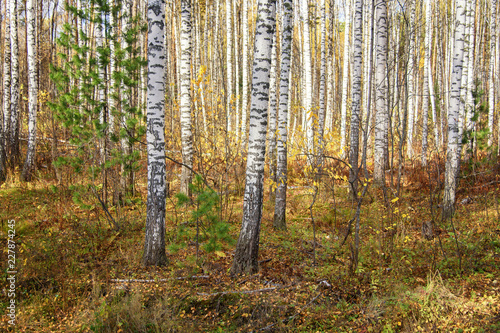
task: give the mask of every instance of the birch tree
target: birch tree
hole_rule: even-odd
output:
[[[11,59],[10,26],[10,8],[7,3],[5,7],[4,26],[4,31],[5,35],[4,42],[4,59],[3,82],[3,136],[2,140],[0,144],[3,148],[3,154],[7,153],[10,142],[10,134],[11,124],[10,120],[11,92]],[[6,163],[6,160],[4,160],[4,167]]]
[[[4,136],[5,132],[4,123],[4,116],[3,101],[4,100],[0,101],[1,105],[0,120],[0,182],[4,182],[6,178],[5,174],[6,174],[5,166],[6,168],[5,157],[5,145]],[[2,21],[0,17],[0,27],[2,27],[2,23],[5,27],[5,19],[3,20]],[[0,1],[0,14],[1,12],[1,7],[2,3]],[[3,73],[1,70],[0,72],[0,77]],[[5,31],[5,28],[3,28],[3,31]],[[5,58],[5,53],[4,56]]]
[[[10,0],[10,32],[11,54],[11,93],[10,116],[10,131],[9,146],[11,167],[15,167],[19,160],[19,55],[18,32],[18,13],[17,0]]]
[[[345,156],[345,150],[346,142],[347,134],[346,136],[347,110],[347,96],[349,80],[349,66],[350,44],[349,39],[350,33],[351,11],[350,13],[351,5],[351,0],[345,0],[344,18],[345,22],[344,35],[343,65],[342,78],[342,90],[341,113],[341,121],[340,138],[341,136],[340,148],[343,156]]]
[[[490,30],[490,46],[489,69],[489,75],[488,79],[489,83],[488,100],[488,127],[490,131],[490,134],[488,138],[488,144],[490,147],[493,141],[492,139],[495,103],[495,81],[496,45],[496,41],[497,37],[496,32],[496,14],[497,0],[492,0],[491,3]]]
[[[358,162],[359,150],[359,135],[361,99],[362,56],[363,26],[363,0],[355,0],[354,5],[354,15],[353,56],[354,64],[353,62],[352,89],[352,103],[350,137],[350,145],[349,162],[351,166],[350,170],[349,179],[352,189],[354,197],[357,197]]]
[[[321,58],[320,71],[319,94],[319,100],[318,123],[319,149],[323,150],[323,141],[325,122],[325,116],[326,76],[326,17],[325,0],[321,0],[320,4],[321,8],[320,16],[321,28],[321,37],[320,54]]]
[[[432,72],[430,67],[432,30],[431,29],[432,25],[431,18],[431,7],[430,0],[425,0],[426,24],[424,46],[424,85],[422,111],[422,118],[423,122],[422,131],[422,151],[421,162],[424,167],[427,163],[428,132],[428,114],[429,100],[431,99],[432,89]],[[435,133],[435,139],[438,143],[438,137]],[[434,101],[432,101],[432,105],[434,106]],[[437,130],[437,126],[433,127]]]
[[[248,22],[248,1],[242,1],[242,43],[242,96],[241,119],[241,128],[242,146],[245,147],[246,141],[247,122],[248,108],[248,76],[249,72],[248,65],[249,61],[248,56],[248,45],[249,41],[248,30],[249,29]]]
[[[407,128],[407,156],[412,159],[413,153],[413,133],[414,125],[415,103],[415,54],[415,26],[416,28],[415,19],[415,0],[410,0],[408,3],[410,13],[409,28],[409,48],[407,52],[409,52],[407,76],[408,102],[407,107],[408,111]]]
[[[282,7],[283,8],[282,27],[281,67],[280,76],[278,127],[277,152],[277,172],[276,176],[277,180],[276,197],[273,224],[273,228],[284,230],[286,229],[286,201],[287,179],[287,139],[289,91],[289,85],[291,54],[291,50],[293,27],[293,0],[283,0]]]
[[[192,131],[191,108],[191,42],[191,0],[181,0],[181,34],[180,38],[181,42],[180,77],[181,81],[180,90],[180,111],[182,154],[183,164],[187,165],[182,167],[181,182],[181,186],[180,191],[185,194],[189,194],[189,183],[191,182],[192,174],[191,170],[193,161],[193,138]]]
[[[144,251],[142,261],[144,265],[163,265],[167,263],[167,259],[165,251],[165,220],[166,186],[165,139],[165,82],[164,78],[165,56],[164,41],[165,11],[165,0],[148,0],[148,73],[147,96],[147,127],[148,179],[147,213]]]
[[[340,149],[344,157],[345,155],[345,149],[347,136],[346,132],[347,122],[347,90],[349,83],[349,51],[350,45],[349,38],[351,31],[351,0],[345,0],[344,13],[345,26],[344,31],[344,55],[342,59],[342,100],[340,106]]]
[[[271,67],[269,87],[269,98],[268,121],[268,152],[269,176],[272,182],[276,183],[276,160],[277,140],[276,136],[277,120],[277,97],[276,80],[278,68],[277,49],[276,45],[277,41],[277,33],[275,33],[273,37],[273,43],[271,61]],[[271,185],[270,192],[270,201],[274,201],[275,192],[273,189],[273,185]]]
[[[314,153],[314,147],[313,111],[312,106],[312,72],[311,55],[310,34],[309,15],[308,0],[299,0],[301,5],[300,9],[303,22],[303,55],[302,53],[303,61],[303,98],[304,96],[303,105],[304,111],[303,115],[305,119],[304,120],[306,136],[306,147],[308,153]]]
[[[26,33],[27,43],[28,73],[28,143],[27,154],[22,173],[22,179],[25,181],[31,181],[35,165],[36,143],[37,127],[36,129],[37,119],[38,84],[37,79],[37,66],[36,43],[36,15],[35,0],[28,0],[26,4],[26,25],[27,29]]]
[[[232,131],[231,114],[232,114],[231,109],[232,92],[233,84],[232,61],[232,57],[233,45],[232,37],[231,8],[231,0],[226,0],[226,43],[227,41],[226,50],[226,67],[227,65],[226,74],[226,93],[225,91],[226,99],[226,111],[227,131],[228,135]]]
[[[244,196],[242,225],[231,270],[232,275],[250,271],[255,272],[258,268],[258,255],[263,196],[263,185],[266,143],[266,137],[269,95],[269,85],[273,34],[275,30],[275,0],[259,0],[258,5],[255,38],[253,74],[250,117],[250,129],[248,143],[248,152],[246,174],[246,182]]]
[[[449,218],[453,215],[459,163],[459,148],[461,141],[459,126],[459,113],[463,102],[461,98],[463,62],[465,46],[466,4],[466,0],[456,0],[456,7],[455,30],[453,56],[453,68],[451,79],[451,85],[449,106],[448,115],[448,138],[447,155],[445,175],[445,185],[443,199],[443,208],[442,215],[443,219]]]
[[[385,167],[387,158],[386,153],[387,149],[389,113],[388,112],[388,95],[387,72],[387,47],[388,41],[387,18],[387,0],[381,0],[376,2],[375,14],[376,26],[376,61],[377,63],[375,77],[376,82],[375,99],[376,114],[375,133],[374,168],[374,182],[379,185],[383,186],[385,181]]]

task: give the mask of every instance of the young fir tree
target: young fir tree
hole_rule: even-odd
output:
[[[106,212],[110,221],[115,222],[109,213],[105,194],[108,187],[113,188],[113,184],[107,184],[104,171],[110,169],[120,169],[127,174],[137,168],[139,153],[132,150],[125,152],[117,143],[121,142],[131,146],[145,134],[145,128],[139,124],[142,110],[132,103],[135,98],[131,98],[131,91],[137,88],[140,71],[145,64],[136,46],[137,36],[143,29],[136,19],[128,16],[129,24],[126,29],[122,29],[119,38],[110,39],[108,34],[103,35],[103,45],[97,50],[92,50],[89,45],[96,45],[80,26],[64,25],[57,42],[64,50],[58,54],[59,61],[51,66],[50,76],[58,91],[57,99],[49,104],[58,120],[68,129],[69,141],[75,148],[75,152],[56,161],[58,166],[67,165],[79,173],[87,173],[92,181],[88,194],[92,194],[93,199],[83,200],[86,193],[74,192],[74,201],[85,208],[90,208],[97,200]],[[108,19],[111,14],[120,12],[121,3],[117,2],[113,7],[104,2],[99,2],[85,11],[80,6],[74,7],[68,5],[65,9],[80,19],[76,22],[84,21],[88,24],[104,24],[106,33],[110,31]],[[95,91],[107,91],[107,86],[100,76],[101,67],[109,68],[109,57],[113,56],[116,62],[114,70],[108,74],[113,77],[114,88],[110,91],[116,91],[116,87],[120,86],[121,94],[111,93],[115,105],[120,105],[120,110],[108,107],[109,99],[102,99]],[[114,116],[120,119],[119,132],[105,130],[111,125],[104,121],[103,115],[109,116],[109,112],[115,112]],[[105,160],[101,160],[102,153],[95,140],[113,142],[113,148],[108,149]],[[93,10],[102,13],[103,20],[95,17]],[[114,43],[115,55],[110,54],[110,43]],[[122,38],[124,43],[117,42]]]

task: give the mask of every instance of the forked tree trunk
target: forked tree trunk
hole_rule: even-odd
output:
[[[231,270],[232,275],[247,272],[255,272],[258,268],[258,256],[263,197],[263,185],[265,158],[267,121],[268,112],[270,71],[273,34],[275,30],[275,0],[259,0],[255,36],[254,59],[250,117],[250,130],[248,144],[248,151],[242,225]]]
[[[292,15],[293,11],[292,4],[292,0],[283,0],[283,14],[281,58],[280,85],[279,110],[278,123],[277,158],[277,182],[275,207],[273,223],[273,227],[277,229],[286,230],[286,201],[287,179],[287,139],[289,91],[289,85],[291,54],[291,50],[293,27],[293,20]]]
[[[158,266],[168,263],[165,251],[165,219],[166,185],[165,140],[165,82],[164,78],[165,56],[164,41],[165,5],[163,0],[148,0],[148,77],[147,100],[147,128],[148,178],[147,214],[144,250],[142,261],[145,266],[154,265]]]

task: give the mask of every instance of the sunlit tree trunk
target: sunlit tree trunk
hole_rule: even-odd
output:
[[[413,134],[414,122],[415,100],[416,99],[415,92],[415,31],[416,27],[415,14],[415,0],[411,0],[406,4],[408,4],[410,13],[409,28],[410,30],[408,34],[409,42],[409,48],[408,50],[409,54],[407,79],[408,81],[407,85],[408,93],[408,100],[407,139],[407,156],[412,159],[413,153]]]
[[[253,75],[250,116],[250,128],[248,144],[248,151],[242,225],[231,270],[232,275],[247,272],[255,272],[258,268],[258,255],[263,197],[263,185],[266,143],[267,118],[269,97],[269,85],[273,34],[275,30],[275,0],[259,0],[258,7],[255,37]]]
[[[241,128],[242,146],[244,150],[245,148],[247,137],[247,129],[248,107],[248,90],[249,72],[248,65],[249,61],[248,56],[248,46],[249,40],[248,31],[249,27],[248,22],[248,1],[242,1],[242,44],[242,91],[241,124]]]
[[[387,0],[381,0],[376,2],[375,12],[376,28],[376,69],[375,78],[376,82],[375,97],[376,116],[375,129],[374,173],[374,182],[379,185],[383,186],[385,181],[385,169],[387,157],[386,154],[386,148],[388,137],[388,124],[389,120],[388,107],[387,60],[387,46],[388,42],[387,21]]]
[[[443,199],[443,208],[442,215],[443,219],[449,218],[453,215],[456,190],[459,161],[459,148],[461,141],[459,126],[459,113],[463,102],[461,98],[463,63],[465,44],[466,3],[466,0],[456,0],[456,18],[453,57],[453,68],[451,82],[450,98],[448,116],[448,138],[447,155],[445,177],[445,185]]]
[[[17,0],[10,0],[10,32],[11,54],[11,94],[10,117],[10,131],[9,146],[11,167],[15,168],[19,161],[19,56],[18,33],[18,13]]]
[[[6,177],[6,168],[5,157],[6,159],[5,150],[5,134],[4,119],[5,117],[3,99],[0,102],[1,103],[0,122],[0,182],[5,181]],[[6,21],[5,17],[2,19],[0,16],[0,26],[5,32],[5,21]],[[3,77],[3,65],[0,71],[0,77]],[[0,2],[0,14],[1,12],[2,2]],[[4,52],[4,58],[6,55]]]
[[[116,132],[115,115],[117,106],[116,103],[116,98],[114,97],[118,95],[117,88],[115,82],[115,74],[117,70],[116,65],[116,52],[115,43],[118,37],[117,32],[118,32],[116,18],[116,14],[114,10],[115,6],[114,1],[110,1],[111,11],[109,15],[109,32],[110,36],[109,45],[110,52],[109,59],[109,68],[110,70],[108,76],[109,80],[108,97],[108,105],[107,109],[108,113],[108,119],[109,133],[115,136]]]
[[[311,55],[309,15],[308,0],[299,0],[301,5],[300,9],[303,22],[303,55],[302,53],[303,61],[303,87],[304,91],[303,93],[304,99],[302,105],[304,109],[306,141],[307,153],[314,153],[314,134],[313,121],[314,121],[312,105],[312,72]]]
[[[469,97],[471,94],[469,86],[469,80],[473,80],[470,74],[469,75],[471,69],[470,64],[473,59],[471,51],[473,46],[471,42],[471,26],[473,26],[473,18],[472,13],[473,9],[471,0],[466,0],[466,17],[464,34],[464,44],[463,65],[461,81],[462,86],[460,91],[462,103],[460,105],[458,125],[459,132],[458,134],[459,138],[463,138],[464,130],[467,130],[469,126],[469,115],[470,101]],[[463,146],[460,141],[458,148],[458,160],[457,173],[459,169]],[[466,144],[466,149],[468,148],[468,144]]]
[[[431,5],[430,0],[425,0],[426,21],[426,25],[424,45],[424,50],[425,54],[424,59],[424,79],[422,111],[422,119],[423,123],[422,128],[422,145],[421,162],[424,167],[427,163],[428,134],[428,108],[430,96],[432,92],[429,80],[432,75],[430,65],[431,40],[432,36],[431,23]],[[438,138],[436,135],[436,141]]]
[[[289,92],[289,86],[291,54],[291,49],[293,29],[293,20],[292,16],[293,10],[292,0],[283,0],[282,23],[282,33],[281,60],[279,109],[277,151],[277,180],[276,199],[273,223],[273,228],[284,230],[286,229],[286,201],[287,179],[287,139]]]
[[[227,131],[228,135],[232,132],[231,106],[233,84],[232,61],[233,44],[232,37],[232,28],[231,17],[232,9],[231,2],[234,0],[226,0],[226,64],[226,93],[225,91],[226,99],[226,107],[227,127]]]
[[[167,259],[165,251],[165,220],[166,186],[165,139],[165,82],[164,78],[165,56],[164,42],[165,4],[163,0],[148,0],[148,76],[147,99],[147,130],[146,134],[148,158],[148,187],[146,228],[144,250],[142,261],[144,265],[163,265],[167,263]]]
[[[496,27],[496,14],[497,0],[492,0],[491,3],[490,31],[490,46],[489,69],[489,73],[488,108],[488,127],[490,131],[490,134],[488,138],[488,144],[490,147],[493,142],[492,138],[495,105],[495,73],[496,51],[496,40],[497,36]]]
[[[233,1],[233,7],[232,5],[234,23],[233,21],[234,37],[234,62],[235,68],[234,72],[235,100],[234,106],[235,120],[235,137],[238,142],[240,138],[240,92],[239,77],[240,73],[239,62],[239,49],[240,41],[239,43],[238,22],[238,17],[236,8],[237,6],[237,1]]]
[[[326,97],[325,120],[325,124],[324,133],[327,134],[332,132],[333,120],[334,107],[337,103],[333,101],[336,96],[338,88],[338,73],[334,72],[334,66],[340,63],[338,43],[339,35],[339,22],[335,19],[335,13],[338,12],[338,9],[332,0],[329,0],[330,17],[329,22],[328,49],[326,76],[327,76],[326,81]]]
[[[181,182],[181,186],[180,191],[185,194],[189,194],[189,183],[191,182],[192,174],[191,170],[193,162],[193,141],[192,130],[191,107],[191,100],[190,96],[191,92],[191,14],[191,0],[181,0],[181,34],[180,38],[181,42],[180,76],[181,80],[180,91],[180,113],[182,152],[182,156],[183,164],[188,165],[182,167]]]
[[[121,167],[120,181],[121,193],[122,198],[127,194],[133,192],[133,178],[134,170],[122,162]],[[125,0],[122,3],[121,11],[122,15],[121,33],[125,34],[129,31],[132,9],[132,4],[131,0]],[[121,150],[124,155],[132,154],[133,147],[128,138],[128,135],[121,135],[120,140]],[[118,91],[122,100],[129,101],[131,100],[132,96],[130,87],[120,90],[118,86]],[[119,122],[119,128],[126,128],[127,124],[126,119],[126,114],[122,108],[119,113],[120,117]],[[124,49],[129,46],[123,35],[121,42],[121,48]]]
[[[319,92],[319,99],[318,122],[318,139],[319,149],[323,150],[323,145],[325,122],[325,113],[326,81],[326,17],[325,0],[321,0],[320,6],[321,6],[320,18],[321,24],[321,55],[320,73]]]
[[[361,108],[361,93],[362,61],[363,19],[363,0],[355,0],[354,5],[354,27],[353,56],[354,62],[353,66],[352,99],[351,124],[350,131],[350,145],[349,162],[351,166],[350,170],[349,179],[352,188],[353,196],[357,198],[358,166],[359,144],[360,108]]]
[[[273,43],[271,61],[271,67],[269,89],[269,108],[268,139],[268,146],[269,174],[270,179],[275,183],[276,181],[276,156],[277,142],[276,138],[277,118],[277,99],[276,80],[278,67],[277,64],[278,59],[277,58],[277,33],[275,33],[273,37]],[[274,195],[275,193],[273,184],[271,185],[270,192],[270,201],[274,201]]]
[[[426,1],[426,24],[425,47],[426,62],[423,67],[426,67],[426,73],[424,74],[427,80],[426,88],[428,92],[428,96],[431,106],[432,121],[433,125],[435,144],[439,152],[442,143],[442,139],[439,135],[439,125],[442,122],[437,117],[434,90],[434,83],[432,69],[431,64],[432,42],[432,1],[428,0],[428,4]]]
[[[6,159],[5,153],[7,153],[10,142],[11,124],[10,120],[11,92],[11,59],[10,26],[10,9],[9,4],[6,3],[5,8],[4,23],[4,54],[3,87],[3,136],[0,144],[2,147],[2,153],[3,165],[2,163],[3,172],[5,175]]]
[[[345,3],[344,15],[345,19],[344,38],[343,60],[342,83],[342,92],[341,111],[340,148],[343,156],[347,155],[346,154],[346,140],[347,136],[346,132],[347,116],[347,106],[348,100],[347,95],[350,76],[349,75],[349,65],[350,61],[349,57],[350,53],[350,41],[349,37],[351,32],[350,26],[351,26],[351,0],[346,0]]]
[[[31,181],[33,172],[35,167],[36,141],[37,127],[36,129],[37,115],[38,90],[37,71],[36,38],[36,17],[35,0],[28,0],[26,4],[27,8],[26,13],[26,23],[27,29],[26,34],[27,40],[28,74],[28,143],[27,154],[22,173],[22,179],[25,181]]]

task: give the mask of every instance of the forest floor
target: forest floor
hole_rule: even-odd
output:
[[[276,231],[272,228],[273,206],[266,186],[259,253],[260,269],[257,274],[231,277],[230,272],[235,243],[221,243],[218,250],[209,252],[202,245],[196,255],[196,225],[190,219],[192,206],[178,206],[175,196],[168,199],[166,231],[169,264],[161,268],[143,267],[141,262],[146,212],[146,190],[144,166],[135,196],[122,207],[111,207],[110,211],[120,226],[119,232],[114,230],[97,204],[82,208],[81,201],[85,200],[85,184],[74,181],[71,186],[59,184],[47,174],[40,174],[37,181],[28,184],[10,180],[0,187],[1,246],[2,282],[8,277],[7,254],[8,220],[15,220],[16,261],[15,265],[16,311],[15,327],[8,323],[8,286],[3,284],[0,297],[1,331],[31,332],[376,332],[500,332],[500,247],[499,180],[498,165],[486,165],[476,169],[465,165],[458,192],[455,219],[441,222],[439,216],[444,168],[442,162],[434,161],[426,168],[416,165],[406,165],[398,194],[397,175],[387,174],[388,186],[385,199],[382,191],[371,186],[363,199],[360,214],[360,253],[358,268],[351,274],[354,233],[346,236],[350,220],[355,216],[356,206],[347,191],[346,173],[334,168],[324,168],[326,175],[316,184],[304,178],[304,165],[296,161],[291,163],[287,211],[287,231]],[[229,224],[229,235],[236,241],[241,221],[242,193],[241,187],[222,197],[220,213]],[[435,220],[433,239],[429,240],[422,235],[422,223]],[[314,185],[320,186],[312,209]],[[84,193],[80,199],[75,193]]]

